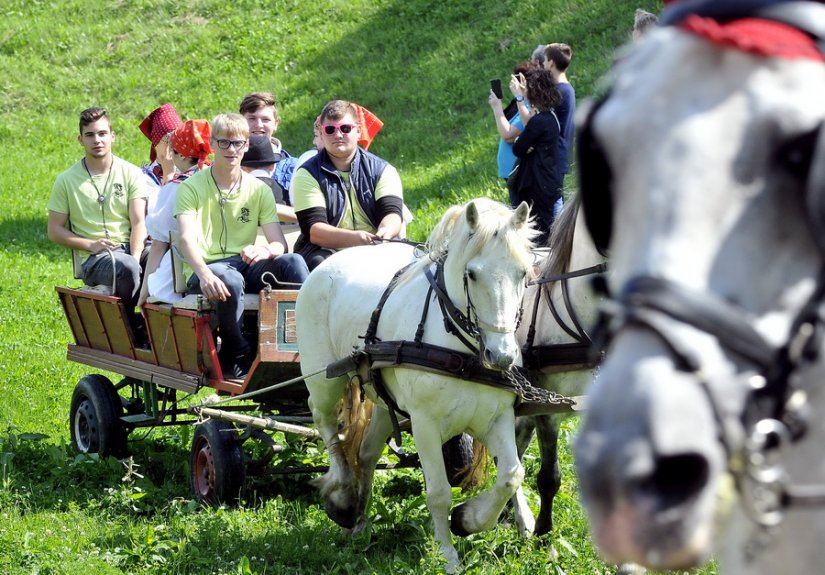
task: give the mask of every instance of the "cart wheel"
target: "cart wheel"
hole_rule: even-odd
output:
[[[109,379],[101,375],[93,374],[81,378],[73,392],[70,410],[70,426],[72,446],[80,453],[98,453],[102,455],[121,456],[125,454],[127,433],[120,419],[123,413],[120,397]]]
[[[211,505],[217,505],[221,503],[233,503],[237,501],[244,481],[245,471],[242,448],[230,424],[213,420],[209,420],[196,426],[190,458],[190,474],[193,493],[196,498]]]
[[[442,447],[442,451],[444,459],[447,476],[451,486],[456,487],[460,486],[469,469],[473,462],[473,438],[469,435],[464,433],[448,440]]]

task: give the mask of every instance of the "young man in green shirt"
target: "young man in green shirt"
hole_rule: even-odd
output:
[[[193,272],[188,281],[189,291],[202,294],[215,304],[222,344],[219,354],[225,379],[243,379],[248,372],[255,356],[242,332],[243,293],[258,293],[264,286],[262,275],[269,271],[274,277],[275,287],[297,287],[308,275],[306,264],[300,256],[286,253],[287,245],[278,221],[274,197],[268,185],[241,170],[241,160],[248,148],[249,128],[246,119],[237,113],[217,115],[212,122],[211,146],[215,153],[213,165],[189,178],[178,187],[175,212],[180,230],[180,246],[187,263]],[[266,245],[255,245],[259,225],[266,239]]]
[[[83,281],[88,285],[115,286],[114,295],[119,296],[126,306],[127,313],[136,328],[134,310],[140,287],[141,271],[139,262],[146,238],[145,215],[149,191],[144,175],[139,168],[113,155],[111,147],[116,137],[105,109],[95,107],[83,111],[80,115],[78,142],[84,147],[84,158],[59,175],[56,180],[47,205],[48,213],[47,235],[51,241],[75,250],[85,251],[91,254],[82,264]]]

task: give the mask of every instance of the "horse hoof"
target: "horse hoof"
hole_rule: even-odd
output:
[[[355,506],[350,506],[343,508],[337,506],[328,500],[325,505],[325,510],[329,518],[342,527],[346,529],[352,529],[356,526],[357,514]]]
[[[631,563],[627,563],[619,566],[618,570],[616,571],[616,575],[644,575],[647,573],[647,569],[639,565]]]
[[[454,509],[451,516],[450,529],[453,534],[460,537],[465,537],[472,534],[464,528],[463,520],[464,511],[462,505]]]

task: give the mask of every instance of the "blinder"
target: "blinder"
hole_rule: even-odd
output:
[[[602,145],[595,136],[592,125],[595,115],[609,97],[609,93],[593,103],[578,131],[577,138],[577,161],[581,200],[586,226],[599,253],[606,257],[612,233],[613,221],[613,197],[612,190],[613,174]]]

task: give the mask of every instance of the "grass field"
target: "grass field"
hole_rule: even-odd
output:
[[[0,4],[0,177],[4,189],[0,216],[0,574],[245,574],[436,573],[441,561],[430,532],[419,470],[383,473],[376,482],[373,525],[356,540],[342,533],[325,515],[304,475],[252,481],[239,508],[204,509],[192,501],[186,481],[191,428],[171,428],[135,437],[133,462],[77,456],[69,449],[68,410],[73,386],[91,369],[65,361],[70,334],[52,286],[72,284],[69,253],[45,239],[46,203],[55,176],[81,157],[76,139],[78,111],[95,104],[109,109],[117,136],[114,153],[139,165],[148,158],[148,141],[137,131],[140,120],[157,105],[171,100],[185,120],[235,110],[243,94],[255,90],[272,90],[278,97],[282,121],[278,135],[294,155],[310,146],[312,121],[326,101],[340,97],[364,104],[384,120],[386,126],[370,149],[398,166],[415,219],[409,234],[423,239],[448,205],[483,195],[504,199],[505,191],[495,176],[496,132],[487,102],[490,78],[507,78],[513,63],[525,58],[539,42],[560,41],[571,43],[576,54],[569,75],[581,102],[596,91],[598,79],[609,70],[615,48],[627,41],[635,7],[659,10],[658,0],[600,0],[409,2],[351,0],[251,2],[124,0],[102,2],[6,0]],[[565,484],[556,507],[558,562],[548,564],[544,541],[521,539],[505,521],[496,530],[458,542],[468,573],[592,574],[613,572],[596,557],[578,501],[570,455],[565,449],[562,465]],[[292,456],[314,461],[322,457],[314,444],[295,443]],[[536,454],[526,455],[527,487],[535,504]],[[576,428],[573,420],[563,431],[563,445]]]

